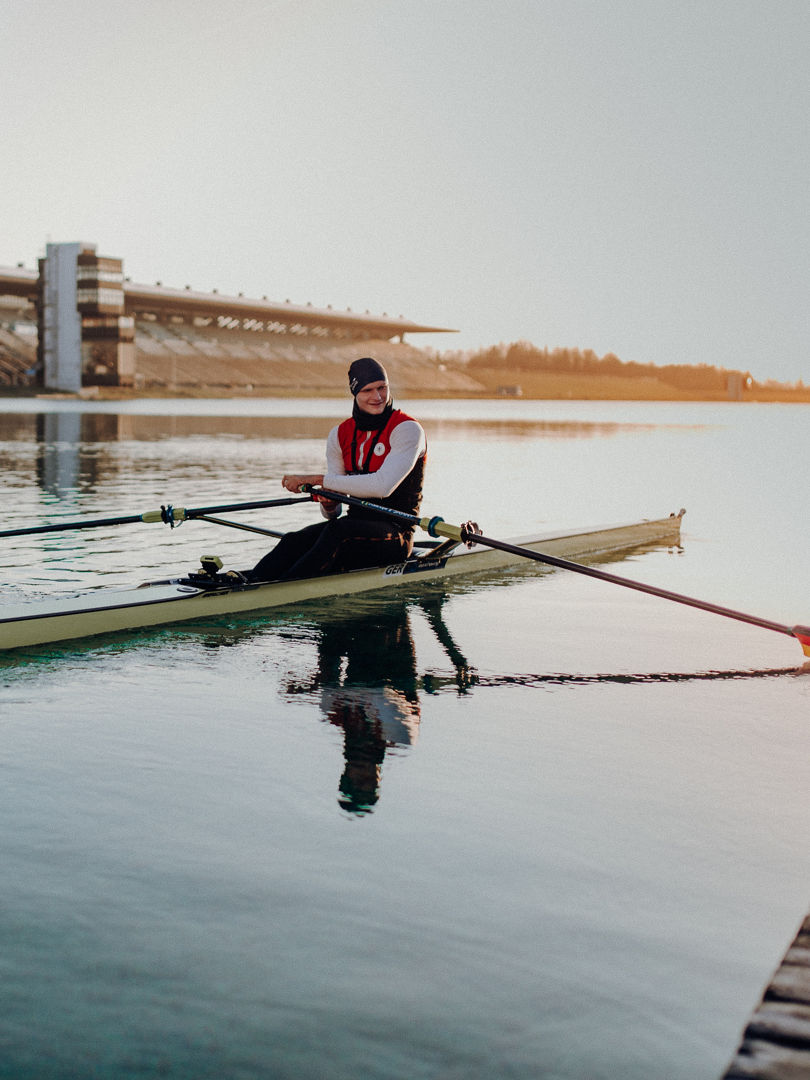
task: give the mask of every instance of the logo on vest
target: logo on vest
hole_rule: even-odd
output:
[[[381,456],[385,454],[385,447],[379,443],[374,446],[373,453],[377,456]]]

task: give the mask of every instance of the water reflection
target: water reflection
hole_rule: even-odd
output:
[[[635,432],[655,430],[658,425],[650,423],[631,423],[608,421],[533,420],[513,420],[501,419],[469,421],[452,418],[439,420],[426,420],[422,422],[427,433],[451,438],[466,437],[491,440],[536,438],[569,439],[590,439]]]
[[[75,414],[41,414],[36,417],[36,432],[38,451],[36,461],[37,483],[44,492],[58,497],[78,486],[80,466],[78,448],[80,439],[81,417]]]
[[[340,806],[350,814],[363,815],[371,812],[379,800],[383,765],[387,752],[416,744],[421,719],[420,690],[422,686],[410,618],[412,604],[399,598],[372,612],[367,610],[352,616],[324,621],[317,630],[315,667],[306,679],[289,680],[285,692],[291,696],[304,694],[317,700],[325,721],[343,731],[344,768],[338,784]],[[474,682],[475,674],[460,651],[442,617],[443,598],[435,595],[417,603],[453,664],[457,689],[464,690]]]
[[[703,670],[690,672],[586,673],[565,673],[561,672],[529,674],[475,675],[471,685],[482,688],[517,686],[525,687],[554,685],[563,686],[574,686],[600,684],[659,684],[703,681],[754,680],[785,677],[810,676],[810,660],[798,666],[760,669]],[[447,680],[435,675],[426,675],[424,687],[434,693],[446,688]]]
[[[108,478],[133,475],[140,471],[139,455],[134,446],[130,454],[116,452],[116,446],[175,440],[180,447],[185,441],[188,458],[194,459],[198,451],[188,445],[188,440],[278,440],[281,444],[324,439],[335,421],[333,416],[211,415],[140,414],[123,411],[92,411],[92,407],[25,412],[3,412],[0,400],[0,453],[3,469],[25,474],[29,459],[25,444],[36,443],[36,482],[42,491],[59,499],[76,490],[91,491]],[[550,420],[517,420],[452,417],[425,420],[428,437],[459,440],[594,439],[634,431],[654,431],[656,424],[606,421]]]
[[[130,481],[141,472],[154,472],[154,459],[140,460],[135,444],[180,440],[172,453],[176,457],[183,440],[197,440],[197,445],[179,451],[179,457],[193,462],[200,454],[199,440],[238,439],[272,439],[283,441],[325,438],[332,421],[316,418],[302,420],[254,417],[238,418],[204,417],[136,416],[126,414],[58,411],[26,414],[0,414],[0,463],[5,474],[15,473],[35,481],[41,492],[61,499],[78,490],[92,492],[103,483],[119,478]],[[30,473],[30,444],[36,445],[34,476]],[[128,453],[127,444],[133,444]]]
[[[178,402],[165,402],[165,412],[93,411],[93,406],[69,410],[38,410],[5,412],[0,398],[0,440],[36,438],[38,425],[43,418],[56,422],[70,418],[81,441],[152,441],[164,439],[227,436],[247,439],[278,438],[322,438],[345,412],[345,405],[339,402],[326,416],[314,408],[311,415],[279,415],[268,409],[267,414],[244,414],[235,409],[232,414],[180,413],[173,411]],[[424,417],[423,422],[429,434],[452,438],[530,438],[591,439],[631,432],[651,431],[661,426],[659,422],[637,421],[451,416],[441,415]],[[277,410],[282,403],[272,400],[271,404]],[[419,402],[412,407],[419,411]]]

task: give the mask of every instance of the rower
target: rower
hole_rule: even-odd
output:
[[[302,492],[306,485],[326,486],[333,491],[363,499],[372,499],[381,507],[416,516],[421,500],[426,458],[426,438],[422,426],[414,418],[394,406],[385,369],[375,358],[363,357],[352,362],[348,374],[353,403],[351,416],[330,431],[326,445],[326,473],[284,475],[282,486],[292,493]],[[324,574],[400,563],[410,556],[413,548],[414,525],[362,507],[351,506],[344,517],[337,501],[319,498],[322,521],[288,534],[246,575],[251,582],[320,576]]]

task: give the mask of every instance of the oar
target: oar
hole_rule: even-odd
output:
[[[82,521],[82,520],[0,531],[0,537],[7,537],[45,533],[78,529],[95,528],[127,524],[161,522],[168,524],[173,528],[185,521],[211,514],[284,506],[302,502],[312,502],[311,498],[307,496],[248,502],[198,508],[186,508],[167,506],[141,514]]]
[[[203,514],[194,515],[194,519],[229,527],[258,534],[279,538],[283,537],[285,533],[280,531],[259,527],[238,522],[229,521],[224,519]]]
[[[652,595],[793,637],[799,641],[805,655],[810,656],[810,626],[783,624],[619,576],[588,566],[484,536],[467,525],[458,526],[446,523],[441,517],[422,518],[329,490],[304,486],[301,490],[387,515],[421,528],[433,536],[443,536],[469,544],[475,543]]]

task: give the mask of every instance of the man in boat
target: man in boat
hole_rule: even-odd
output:
[[[326,442],[326,474],[285,475],[281,483],[289,492],[300,492],[303,485],[321,486],[416,516],[421,502],[426,456],[426,438],[420,423],[393,405],[386,371],[380,363],[369,356],[354,360],[349,369],[349,386],[354,399],[352,415],[330,431]],[[251,582],[309,577],[401,562],[412,553],[414,526],[354,505],[343,517],[341,503],[320,499],[320,509],[325,520],[288,534],[246,575]]]

